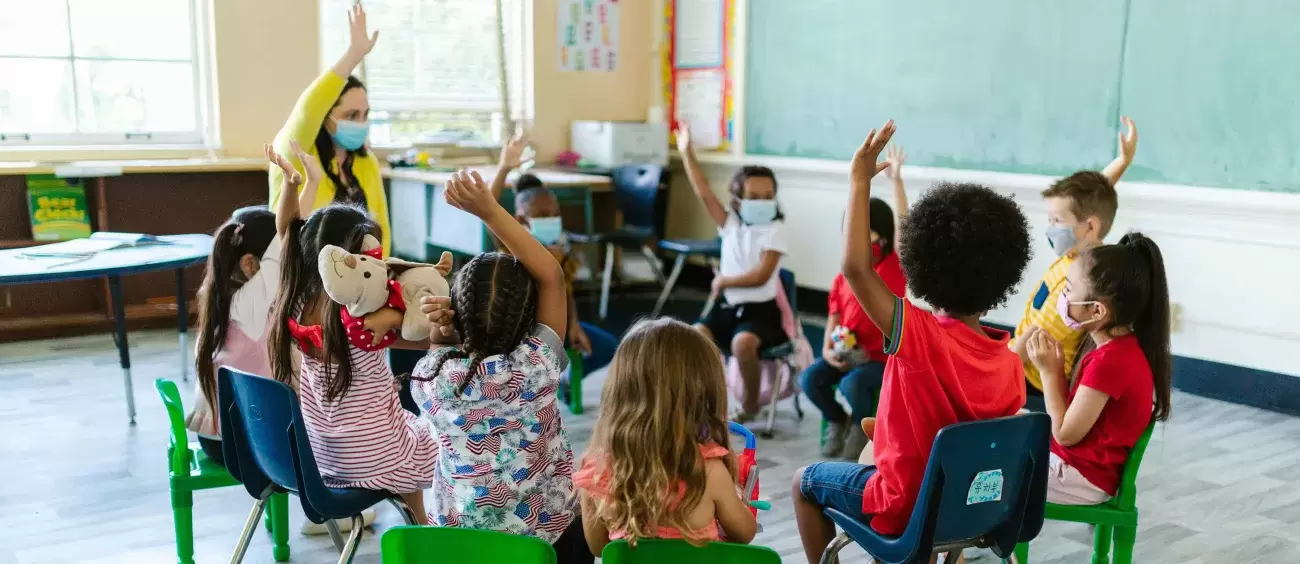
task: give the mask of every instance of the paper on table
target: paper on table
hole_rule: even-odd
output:
[[[724,103],[725,71],[721,69],[682,72],[678,74],[674,96],[675,104],[675,121],[689,125],[694,144],[697,149],[715,149],[721,147],[724,141],[724,127],[723,123]]]
[[[680,0],[675,3],[674,26],[675,33],[674,56],[674,65],[679,68],[720,67],[723,63],[723,0]]]

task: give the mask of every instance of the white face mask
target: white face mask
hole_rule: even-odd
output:
[[[740,204],[739,216],[744,222],[750,225],[764,225],[772,223],[775,219],[777,214],[777,204],[775,200],[741,199]]]

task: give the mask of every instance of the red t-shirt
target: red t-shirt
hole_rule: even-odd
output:
[[[953,318],[936,316],[899,297],[896,304],[893,333],[887,341],[885,352],[891,356],[887,362],[872,449],[878,471],[868,480],[864,493],[862,513],[873,516],[870,526],[881,534],[896,535],[904,531],[919,493],[931,449],[937,433],[944,427],[958,423],[1013,415],[1024,405],[1026,391],[1023,370],[1019,357],[1007,347],[1009,333],[985,327],[982,334]]]
[[[855,334],[858,345],[872,360],[884,362],[887,358],[883,351],[884,345],[883,335],[861,306],[844,278],[843,274],[838,274],[833,281],[828,300],[828,311],[830,315],[840,315],[840,323]],[[896,296],[904,296],[906,291],[905,277],[896,252],[892,252],[874,266],[874,270]]]
[[[1132,449],[1151,420],[1154,403],[1154,382],[1152,370],[1135,335],[1129,334],[1112,340],[1083,357],[1080,361],[1075,383],[1068,396],[1068,402],[1073,402],[1080,385],[1105,393],[1109,398],[1090,430],[1081,441],[1070,447],[1061,446],[1053,436],[1050,449],[1067,464],[1076,469],[1092,484],[1112,495],[1116,495],[1124,466]]]

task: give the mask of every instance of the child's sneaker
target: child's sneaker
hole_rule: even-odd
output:
[[[841,454],[845,452],[845,443],[849,430],[847,424],[843,423],[828,422],[822,436],[822,445],[821,454],[827,458],[838,458]]]
[[[309,536],[319,536],[328,534],[328,529],[324,523],[317,524],[305,519],[300,530],[301,534]],[[362,511],[363,526],[368,527],[376,520],[376,513],[375,509],[371,508]],[[351,533],[352,519],[336,519],[335,522],[340,533]]]
[[[847,459],[857,461],[868,443],[868,438],[860,425],[847,425],[846,437],[843,441],[843,445],[842,456]]]

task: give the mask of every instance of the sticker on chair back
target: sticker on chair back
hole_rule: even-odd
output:
[[[972,481],[967,494],[966,504],[971,505],[997,501],[1001,500],[1003,485],[1003,474],[1001,469],[981,471],[977,473]]]

